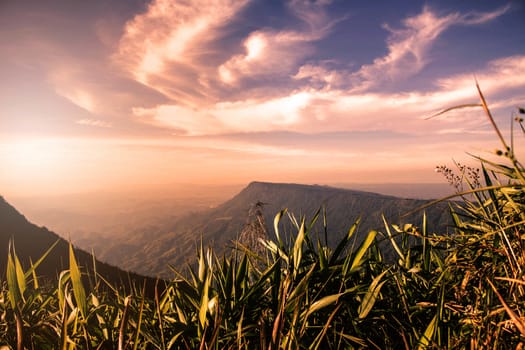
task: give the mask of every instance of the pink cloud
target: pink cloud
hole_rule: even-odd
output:
[[[473,75],[460,74],[439,80],[435,88],[429,92],[413,92],[389,94],[383,93],[359,92],[352,90],[322,88],[318,89],[308,88],[293,91],[288,94],[269,98],[257,98],[217,103],[200,109],[187,109],[176,106],[162,106],[150,111],[150,119],[157,125],[178,130],[183,130],[189,135],[216,134],[232,132],[245,132],[291,130],[309,133],[313,132],[390,130],[394,132],[427,133],[432,123],[431,132],[444,132],[454,124],[454,128],[477,130],[486,120],[472,118],[472,111],[452,113],[443,121],[427,121],[423,119],[435,112],[451,105],[476,102],[478,98]],[[525,77],[521,78],[525,62],[525,56],[516,56],[490,62],[486,68],[479,71],[476,75],[486,92],[494,96],[511,93],[518,87],[525,87]],[[499,103],[495,97],[494,103]]]
[[[202,51],[207,51],[206,46],[220,35],[220,27],[225,24],[248,3],[248,0],[235,1],[231,0],[201,0],[189,2],[176,2],[169,0],[155,0],[148,7],[146,12],[136,16],[126,24],[123,35],[120,41],[118,50],[113,59],[140,82],[166,94],[170,95],[164,84],[158,84],[157,77],[165,75],[166,71],[174,65],[180,69],[192,71],[196,75],[200,69],[204,69],[201,56]]]

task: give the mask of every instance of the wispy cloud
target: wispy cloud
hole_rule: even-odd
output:
[[[388,54],[383,57],[376,58],[372,64],[363,65],[354,75],[356,89],[368,89],[396,79],[405,79],[421,71],[430,60],[429,52],[440,35],[450,27],[456,25],[475,25],[485,23],[498,17],[508,11],[509,5],[491,12],[471,12],[463,15],[457,12],[441,16],[426,5],[420,14],[402,20],[403,27],[398,29],[393,28],[385,23],[384,28],[391,33],[387,41]]]
[[[234,55],[218,68],[219,77],[222,82],[228,84],[236,84],[241,78],[256,78],[287,74],[296,67],[298,61],[314,49],[306,45],[314,39],[310,34],[304,34],[292,31],[276,31],[267,30],[265,31],[257,31],[250,34],[243,43],[244,50],[244,54]]]
[[[287,3],[291,13],[301,20],[301,28],[281,30],[263,29],[252,32],[242,43],[244,52],[233,56],[218,67],[219,79],[225,84],[236,85],[242,78],[256,79],[262,77],[268,79],[279,76],[288,77],[302,59],[315,51],[312,43],[325,37],[338,20],[333,20],[327,14],[324,7],[332,1],[317,1],[293,0]]]
[[[306,132],[322,132],[348,130],[375,130],[386,128],[391,131],[420,133],[428,131],[429,123],[422,120],[437,110],[456,104],[476,102],[477,98],[473,75],[461,74],[438,80],[435,88],[428,92],[413,92],[389,94],[336,89],[307,89],[296,91],[284,96],[265,99],[251,99],[232,102],[221,102],[205,109],[189,110],[174,106],[163,106],[149,111],[150,120],[160,125],[178,130],[188,134],[211,134],[231,132],[247,132],[281,130],[292,130]],[[510,92],[517,87],[525,87],[525,78],[521,73],[525,68],[525,55],[493,61],[485,69],[476,73],[477,78],[487,92],[494,96]],[[436,132],[441,128],[449,128],[451,123],[460,124],[463,129],[474,128],[480,126],[480,121],[467,117],[465,113],[459,113],[448,117],[446,122],[436,123],[432,122]]]
[[[204,69],[202,61],[204,55],[210,54],[211,44],[220,34],[220,28],[248,3],[248,0],[200,0],[188,2],[176,2],[169,0],[155,0],[148,7],[146,12],[136,16],[126,24],[123,35],[120,41],[118,52],[114,55],[114,60],[140,82],[162,92],[173,99],[181,97],[179,92],[185,87],[198,85],[200,69]],[[181,89],[170,89],[169,85],[182,84]],[[183,85],[185,81],[187,86]]]
[[[174,102],[150,108],[137,107],[133,111],[138,120],[171,129],[177,134],[198,135],[234,132],[253,132],[283,130],[294,130],[303,132],[345,130],[375,130],[381,127],[387,127],[394,131],[420,128],[421,119],[434,109],[442,108],[446,104],[465,101],[475,98],[472,76],[456,75],[438,79],[436,84],[425,92],[413,91],[386,94],[372,88],[388,80],[406,79],[422,70],[431,59],[429,54],[434,43],[444,31],[455,25],[474,25],[490,21],[506,12],[507,6],[491,12],[453,13],[440,15],[427,6],[419,14],[404,19],[400,30],[384,25],[390,34],[387,40],[388,53],[353,72],[333,69],[322,63],[298,64],[315,48],[311,44],[328,34],[333,24],[324,10],[326,3],[294,0],[288,3],[289,9],[309,29],[303,32],[294,29],[278,30],[266,28],[253,31],[242,41],[243,53],[233,55],[215,68],[218,79],[227,86],[239,86],[240,92],[233,91],[220,99],[214,97],[215,90],[193,80],[194,88],[178,85],[177,75],[181,72],[162,69],[172,92],[179,88],[185,91],[169,96],[178,97]],[[152,78],[156,71],[141,70],[142,63],[150,52],[164,65],[174,61],[188,65],[188,52],[184,39],[175,56],[167,45],[169,38],[175,37],[197,18],[208,18],[209,9],[202,9],[197,16],[192,10],[188,20],[175,21],[175,28],[158,30],[172,34],[148,35],[156,44],[145,44],[137,49],[140,64],[134,65],[138,80],[143,73],[149,75],[148,84],[163,83]],[[483,71],[478,72],[478,78],[486,84],[487,91],[510,88],[523,85],[521,79],[509,80],[522,69],[522,56],[493,61]],[[161,2],[154,2],[145,15],[139,16],[128,24],[121,48],[138,39],[133,35],[146,35],[149,21],[157,16]],[[283,88],[274,85],[266,89],[252,89],[246,81],[266,81],[272,77],[288,79]],[[219,23],[204,19],[203,33]],[[220,23],[225,24],[234,14],[233,9],[221,18]],[[183,9],[176,6],[162,13],[170,13],[169,18]],[[205,72],[210,80],[213,67],[208,61]],[[193,39],[198,31],[191,31]],[[465,121],[464,127],[471,125]]]
[[[110,128],[112,127],[112,123],[107,121],[95,119],[81,119],[76,121],[77,124],[90,126],[97,127],[106,128]]]

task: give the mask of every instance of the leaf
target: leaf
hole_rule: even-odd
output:
[[[435,331],[437,323],[437,315],[435,315],[427,327],[424,333],[421,337],[418,342],[418,348],[416,349],[420,350],[427,349],[435,333]]]
[[[283,209],[275,216],[274,221],[274,231],[278,242],[280,247],[283,247],[283,243],[280,236],[279,229],[278,225],[283,215],[286,214],[287,210],[288,209]]]
[[[358,317],[361,319],[365,318],[369,313],[373,307],[379,294],[382,287],[386,281],[379,283],[383,277],[389,270],[385,270],[379,275],[375,277],[371,283],[367,292],[358,308]]]
[[[69,255],[70,275],[73,291],[77,306],[80,308],[81,315],[85,318],[87,314],[87,310],[86,295],[81,279],[81,273],[76,260],[72,244],[70,241],[69,248]]]
[[[298,235],[295,241],[293,249],[293,259],[294,271],[294,275],[296,275],[299,269],[302,258],[303,242],[304,242],[305,234],[304,220],[302,220]]]
[[[25,277],[27,278],[31,275],[32,275],[35,270],[43,261],[57,245],[60,241],[58,238],[45,253],[34,263],[28,271],[25,272]]]
[[[371,245],[374,241],[377,234],[377,231],[373,230],[371,231],[370,231],[366,238],[361,244],[358,249],[352,262],[349,273],[355,272],[361,266],[364,261],[363,257]]]
[[[13,258],[14,265],[17,282],[18,287],[22,298],[24,298],[24,294],[26,289],[26,281],[24,272],[19,259],[18,258],[15,252],[14,246],[13,244],[11,254]]]
[[[320,240],[318,239],[317,241],[319,261],[321,270],[326,270],[328,266],[327,264],[327,260],[325,247],[322,246]]]
[[[395,241],[391,231],[384,215],[382,215],[383,222],[384,224],[385,230],[393,247],[395,251],[399,256],[404,266],[405,257],[402,251],[398,245]]]
[[[209,297],[209,289],[211,276],[208,276],[205,280],[204,282],[201,299],[200,303],[199,314],[199,320],[201,327],[205,327],[207,319],[206,318],[208,309]]]
[[[318,300],[311,304],[307,311],[306,316],[307,317],[312,313],[317,311],[330,305],[336,302],[341,296],[345,294],[345,292],[340,293],[326,296]]]
[[[23,301],[22,297],[18,283],[15,265],[11,254],[9,254],[7,264],[7,282],[9,291],[8,295],[13,309],[16,309],[18,304]]]
[[[330,265],[333,265],[350,240],[356,231],[357,228],[361,220],[359,217],[354,223],[349,230],[347,234],[339,243],[331,257],[330,261]]]

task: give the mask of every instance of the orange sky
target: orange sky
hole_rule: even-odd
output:
[[[6,1],[0,4],[0,49],[2,53],[0,93],[0,193],[6,196],[65,193],[156,184],[190,183],[201,184],[246,184],[252,180],[327,184],[346,182],[379,183],[402,182],[443,182],[442,177],[434,172],[435,166],[469,159],[465,152],[487,155],[500,145],[481,110],[469,108],[427,120],[429,116],[449,106],[478,102],[475,77],[480,84],[502,128],[507,131],[512,109],[523,103],[525,87],[525,52],[519,43],[525,30],[522,20],[524,9],[518,0],[491,7],[477,2],[430,1],[425,5],[382,3],[388,10],[378,12],[374,6],[337,1],[286,1],[271,3],[252,0],[198,0],[181,3],[162,0],[114,3],[102,0],[66,5],[58,0],[51,3]]]

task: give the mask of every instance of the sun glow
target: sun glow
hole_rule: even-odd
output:
[[[0,172],[0,182],[8,187],[4,189],[14,193],[31,191],[33,188],[36,189],[43,185],[52,186],[59,185],[59,178],[63,178],[65,171],[70,160],[68,154],[67,147],[56,140],[46,139],[22,139],[9,142],[2,142],[0,150],[0,158],[4,169],[9,169],[9,172]]]

